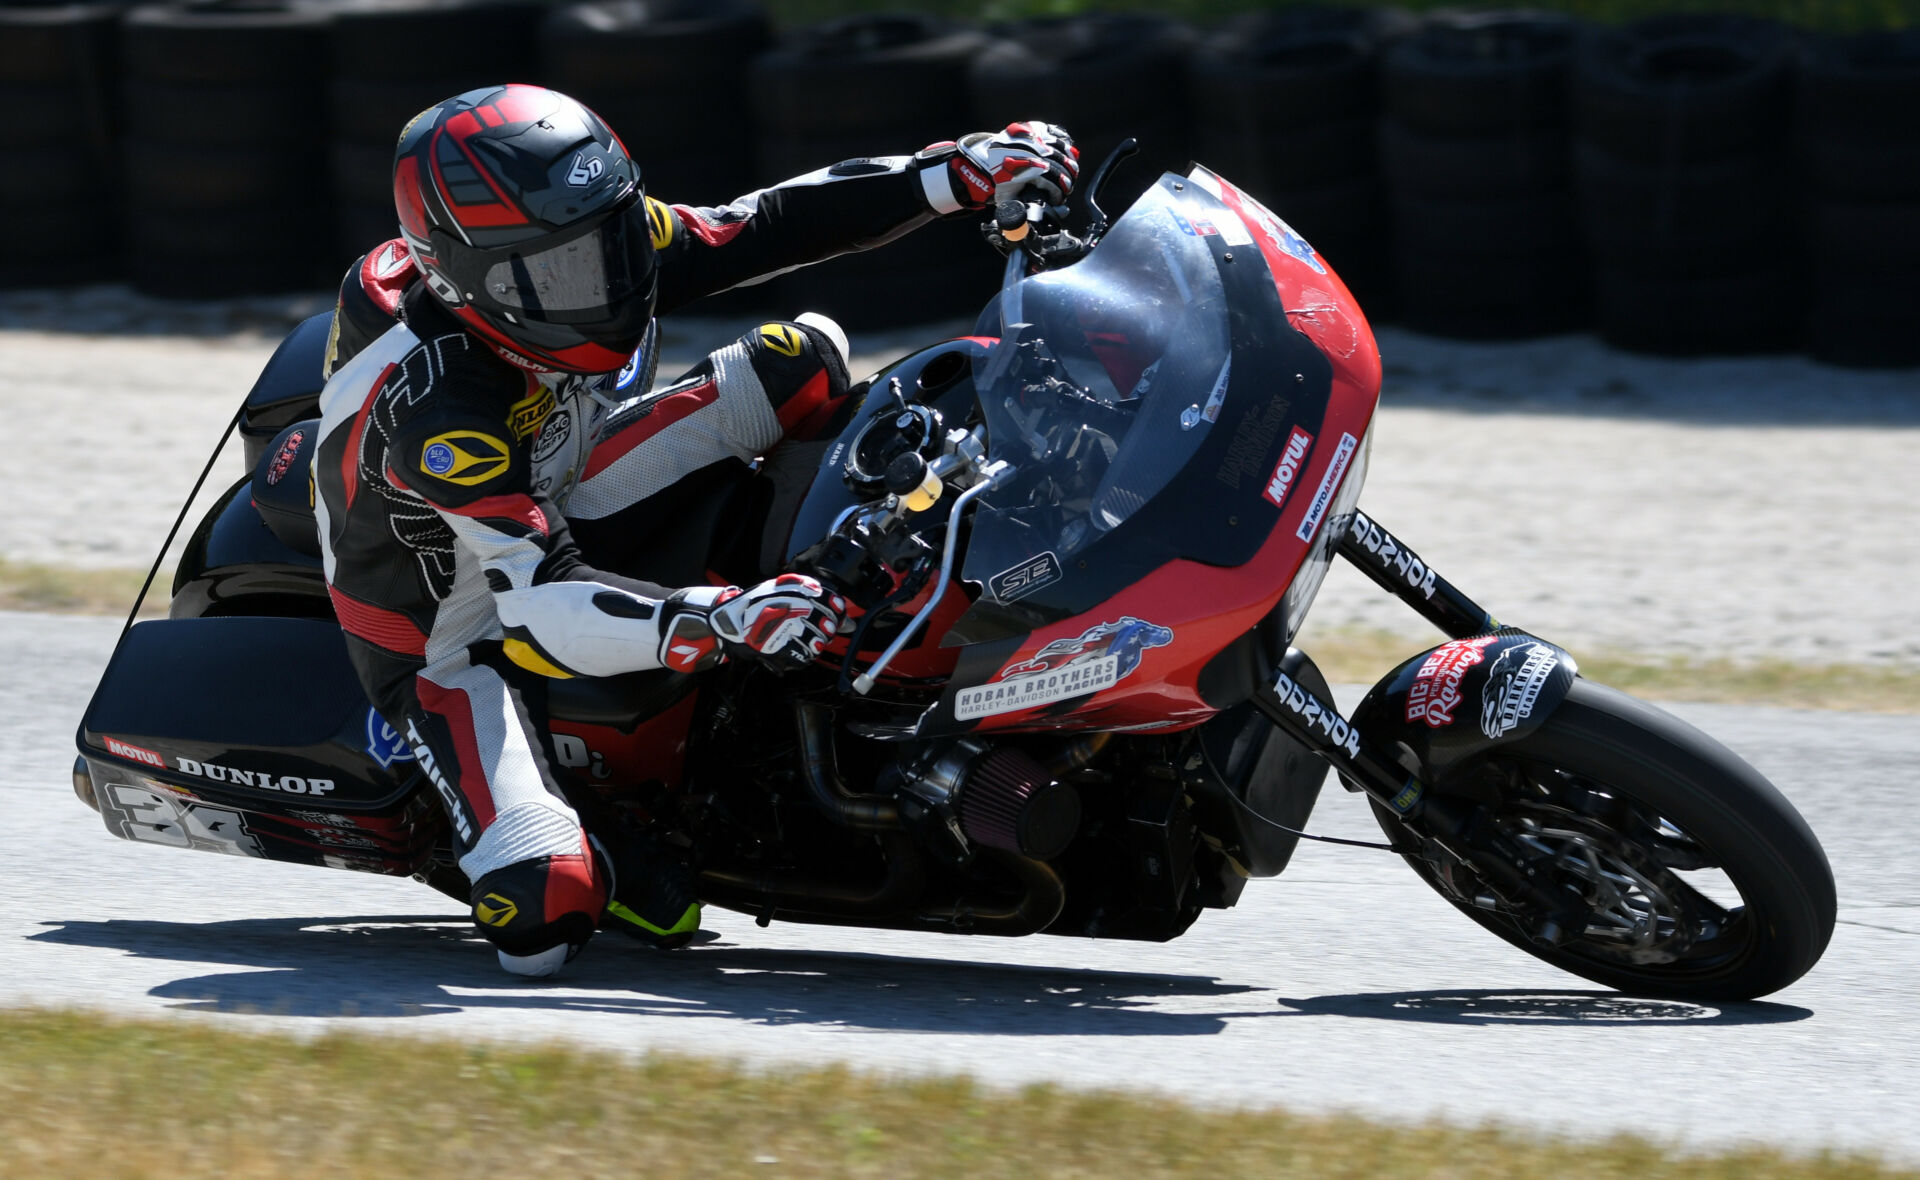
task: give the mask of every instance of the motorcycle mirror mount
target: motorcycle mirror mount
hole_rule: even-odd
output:
[[[1084,188],[1084,202],[1089,214],[1089,223],[1086,240],[1089,246],[1097,242],[1110,227],[1110,219],[1098,203],[1102,190],[1118,165],[1140,150],[1136,138],[1128,137],[1120,142],[1097,167]]]

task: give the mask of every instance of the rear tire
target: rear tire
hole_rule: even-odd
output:
[[[1541,728],[1527,737],[1493,748],[1437,785],[1435,789],[1469,791],[1493,778],[1596,789],[1659,819],[1683,836],[1640,863],[1673,869],[1673,858],[1704,851],[1737,891],[1742,905],[1729,909],[1712,933],[1698,932],[1674,962],[1633,961],[1592,926],[1558,948],[1534,941],[1507,910],[1481,908],[1448,884],[1449,866],[1426,856],[1418,836],[1375,805],[1382,826],[1418,874],[1471,919],[1522,950],[1566,971],[1631,994],[1709,1001],[1749,1000],[1779,990],[1799,979],[1819,960],[1831,936],[1837,914],[1834,881],[1826,856],[1806,822],[1774,786],[1725,747],[1670,715],[1606,686],[1578,679],[1566,699]],[[1488,803],[1503,820],[1523,813],[1517,793],[1501,791],[1499,803]]]

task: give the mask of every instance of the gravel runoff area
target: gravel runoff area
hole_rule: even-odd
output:
[[[1565,643],[1624,651],[1920,666],[1914,618],[1920,598],[1920,372],[1847,372],[1794,357],[1676,361],[1621,354],[1584,335],[1513,344],[1462,344],[1385,328],[1378,334],[1387,376],[1362,506],[1502,619]],[[328,304],[324,295],[169,306],[107,286],[72,292],[0,293],[0,412],[18,440],[6,463],[11,510],[0,518],[0,556],[10,561],[90,567],[145,567],[217,435],[286,327]],[[1312,627],[1355,626],[1428,636],[1427,625],[1340,564],[1321,593]],[[667,321],[662,373],[671,376],[750,324],[686,318]],[[964,325],[855,336],[855,375]],[[230,445],[210,483],[221,489],[241,474],[237,445]]]

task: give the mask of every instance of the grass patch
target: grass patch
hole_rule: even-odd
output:
[[[1036,16],[1069,15],[1093,11],[1150,11],[1205,23],[1246,11],[1287,6],[1270,0],[947,0],[918,0],[910,5],[898,0],[768,0],[767,8],[784,25],[801,25],[853,13],[912,10],[972,21],[991,21]],[[1644,17],[1680,12],[1733,13],[1773,18],[1810,29],[1839,32],[1920,24],[1920,0],[1533,0],[1527,7],[1562,12],[1603,23],[1620,23]],[[1459,0],[1398,0],[1397,6],[1416,11],[1459,6]],[[1316,0],[1320,3],[1351,6],[1368,0]]]
[[[124,616],[132,605],[147,571],[143,569],[86,569],[16,562],[0,558],[0,609],[116,615]],[[142,606],[142,617],[165,615],[171,572],[163,570]]]
[[[1920,713],[1920,669],[1852,664],[1806,664],[1786,661],[1697,658],[1588,650],[1577,646],[1571,649],[1583,676],[1647,699],[1749,704],[1876,713]],[[1424,641],[1383,632],[1352,630],[1315,631],[1310,622],[1297,645],[1307,652],[1332,683],[1373,683],[1405,659],[1444,640],[1437,634]]]
[[[0,1176],[142,1177],[216,1174],[253,1177],[346,1175],[947,1176],[960,1177],[1257,1176],[1466,1179],[1551,1176],[1568,1180],[1868,1180],[1916,1176],[1862,1155],[1793,1156],[1767,1149],[1690,1156],[1632,1137],[1585,1144],[1490,1128],[1388,1127],[1354,1118],[1200,1109],[1167,1099],[1041,1086],[1004,1092],[952,1077],[902,1081],[835,1068],[761,1072],[709,1060],[657,1055],[636,1061],[560,1047],[510,1048],[340,1034],[307,1041],[182,1022],[130,1022],[65,1012],[0,1011]]]

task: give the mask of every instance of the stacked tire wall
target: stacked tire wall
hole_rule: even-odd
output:
[[[1820,40],[1811,47],[1801,77],[1796,124],[1797,149],[1808,197],[1804,244],[1810,267],[1809,349],[1817,358],[1839,365],[1876,366],[1920,366],[1920,30]]]
[[[926,16],[856,16],[799,31],[752,63],[749,78],[758,172],[766,185],[843,162],[906,153],[971,130],[978,119],[967,103],[967,69],[988,45],[983,33]],[[763,308],[785,314],[817,309],[857,328],[888,326],[973,314],[993,294],[998,268],[976,225],[966,219],[932,223],[881,251],[851,254],[807,269],[803,277],[779,280],[760,296]]]
[[[1473,338],[1527,337],[1575,328],[1584,318],[1587,277],[1568,169],[1566,80],[1576,28],[1565,18],[1531,14],[1442,14],[1391,47],[1384,60],[1380,148],[1392,202],[1398,311],[1409,327],[1444,335]]]
[[[1523,337],[1592,327],[1621,347],[1670,354],[1752,353],[1802,347],[1829,363],[1920,366],[1920,31],[1818,38],[1766,21],[1686,14],[1611,29],[1520,11],[1428,13],[1290,4],[1250,13],[1205,30],[1152,14],[1058,17],[970,27],[921,15],[866,15],[776,32],[756,0],[212,0],[54,5],[0,0],[0,97],[15,116],[0,125],[0,288],[129,278],[148,294],[204,297],[329,287],[352,258],[393,233],[390,153],[401,126],[424,107],[463,90],[519,79],[572,92],[607,118],[640,160],[651,194],[674,203],[712,206],[809,171],[1039,117],[1071,129],[1089,170],[1124,136],[1142,143],[1104,197],[1116,213],[1159,173],[1198,158],[1270,205],[1330,260],[1376,319],[1456,337]],[[722,296],[702,310],[731,316],[817,307],[860,328],[971,315],[992,291],[1001,267],[967,219],[935,224],[887,246]]]
[[[479,87],[529,79],[533,75],[535,34],[543,9],[527,0],[349,0],[336,8],[328,33],[330,71],[325,90],[331,129],[331,178],[336,212],[331,239],[333,256],[343,268],[354,256],[398,233],[391,178],[394,147],[401,129],[419,112],[453,95]]]
[[[608,122],[640,157],[648,192],[675,203],[718,206],[750,191],[764,179],[756,170],[750,144],[742,144],[741,131],[754,125],[747,84],[749,63],[772,45],[772,31],[765,13],[749,0],[598,0],[550,9],[542,22],[539,41],[539,76],[544,83],[582,101]]]
[[[0,102],[11,116],[0,121],[0,287],[101,280],[118,274],[122,260],[116,213],[117,178],[115,89],[117,8],[76,4],[39,8],[0,8]]]
[[[125,222],[128,236],[127,265],[136,289],[159,296],[207,297],[301,288],[326,281],[331,206],[325,157],[314,149],[325,135],[326,17],[282,0],[221,0],[193,5],[152,4],[131,9],[120,24]]]
[[[1796,343],[1802,316],[1800,255],[1795,245],[1796,204],[1787,136],[1794,59],[1792,38],[1781,25],[1735,17],[1678,16],[1657,18],[1591,36],[1584,47],[1575,81],[1576,151],[1586,228],[1596,260],[1596,316],[1601,335],[1620,347],[1666,354],[1762,352],[1789,349]]]
[[[1358,299],[1371,310],[1385,307],[1391,298],[1389,228],[1376,148],[1378,60],[1383,43],[1407,30],[1411,22],[1375,10],[1298,7],[1251,14],[1234,20],[1199,44],[1189,62],[1195,157],[1274,207],[1327,258]]]

